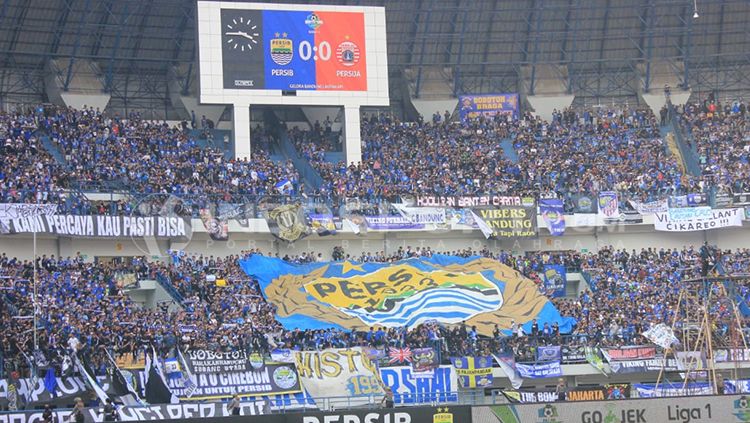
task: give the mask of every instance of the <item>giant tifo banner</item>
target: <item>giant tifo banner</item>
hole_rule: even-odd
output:
[[[12,234],[27,233],[51,234],[78,237],[106,237],[110,238],[123,237],[148,237],[181,238],[190,236],[191,230],[189,221],[180,217],[151,216],[147,217],[119,216],[64,215],[39,215],[8,220],[0,223],[0,233]]]
[[[736,226],[742,226],[742,221],[744,217],[744,210],[740,208],[726,209],[712,209],[709,207],[694,207],[690,208],[682,208],[670,209],[666,212],[655,213],[654,225],[657,231],[684,232],[708,230]]]
[[[459,97],[459,114],[462,121],[469,119],[474,119],[481,116],[490,117],[500,114],[509,115],[518,119],[519,107],[519,97],[517,93],[505,93],[503,94],[463,95]]]
[[[328,349],[320,351],[301,351],[295,352],[295,359],[300,378],[307,393],[314,399],[330,398],[334,397],[351,406],[363,405],[371,402],[371,398],[382,399],[385,394],[380,376],[375,364],[371,362],[360,346],[349,349]]]
[[[409,259],[391,263],[320,262],[299,265],[291,264],[278,258],[253,255],[239,262],[245,272],[258,280],[263,294],[277,309],[277,319],[288,329],[312,329],[337,328],[366,331],[372,326],[401,327],[413,327],[422,323],[436,320],[447,325],[465,321],[468,326],[476,325],[480,333],[491,336],[496,323],[503,329],[509,329],[512,321],[524,324],[525,332],[530,333],[532,320],[536,318],[539,325],[558,323],[562,333],[570,332],[574,319],[561,317],[554,305],[539,291],[534,283],[514,270],[494,260],[477,257],[466,258],[443,255],[436,255],[429,258]]]

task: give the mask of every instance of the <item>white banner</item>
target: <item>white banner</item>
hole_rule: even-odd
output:
[[[684,232],[707,230],[736,226],[742,226],[742,222],[744,215],[744,210],[739,208],[727,209],[719,209],[713,210],[707,207],[696,207],[694,208],[670,209],[666,212],[656,213],[654,223],[656,231]]]
[[[400,214],[410,222],[416,224],[439,224],[441,225],[446,223],[446,208],[428,207],[410,207],[399,204],[392,204],[394,208],[399,211]]]
[[[51,215],[57,214],[57,210],[58,206],[53,204],[48,204],[0,203],[0,221],[5,221],[13,219],[17,219],[31,217]]]
[[[678,342],[678,340],[675,336],[673,330],[664,323],[661,323],[651,327],[650,329],[643,333],[643,336],[662,348],[669,349],[673,344]]]
[[[379,403],[384,395],[383,384],[375,364],[371,362],[360,346],[349,349],[328,349],[320,351],[307,351],[295,352],[297,368],[303,386],[310,396],[316,400],[327,397],[337,397],[336,401],[340,401],[351,406],[367,405],[372,401]]]
[[[664,198],[666,199],[644,203],[632,200],[629,201],[629,203],[639,214],[646,215],[664,212],[668,211],[668,199]]]

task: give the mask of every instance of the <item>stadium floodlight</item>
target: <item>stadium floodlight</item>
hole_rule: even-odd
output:
[[[699,18],[699,14],[697,10],[695,10],[693,16],[694,20],[695,19]]]
[[[693,19],[695,19],[699,18],[699,16],[697,4],[697,0],[694,0],[694,10]]]

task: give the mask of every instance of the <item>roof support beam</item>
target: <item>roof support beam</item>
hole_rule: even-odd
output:
[[[114,64],[121,42],[122,34],[129,17],[129,2],[125,2],[124,5],[123,11],[117,25],[117,30],[113,47],[105,76],[104,92],[112,94],[111,93],[113,87],[114,71]]]
[[[57,53],[59,49],[60,44],[67,21],[71,11],[73,3],[73,0],[64,0],[64,4],[60,9],[58,17],[56,20],[55,29],[52,38],[51,46],[49,51],[52,53]]]
[[[421,86],[421,82],[423,69],[424,58],[426,47],[427,35],[429,31],[429,27],[431,22],[432,8],[433,3],[429,2],[430,6],[428,8],[423,30],[421,48],[420,47],[417,76],[415,91],[415,97],[419,98]]]
[[[104,11],[99,21],[92,46],[90,52],[90,56],[98,56],[102,44],[102,40],[105,33],[105,29],[108,26],[110,18],[114,16],[113,11],[113,0],[107,0],[103,1]]]
[[[87,12],[81,13],[81,17],[76,31],[76,37],[74,46],[68,65],[67,72],[65,80],[63,84],[63,91],[68,91],[69,85],[72,79],[74,65],[77,53],[80,46],[81,40],[81,32],[85,22],[87,21],[92,12],[91,4],[91,0],[86,0],[84,10]]]

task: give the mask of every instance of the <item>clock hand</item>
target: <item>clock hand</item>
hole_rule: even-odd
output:
[[[248,39],[252,39],[254,38],[245,32],[241,31],[236,31],[238,32],[226,32],[225,35],[234,35],[243,37]]]

